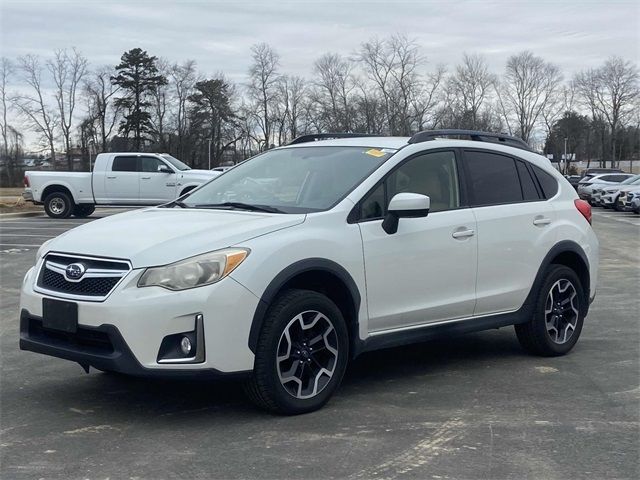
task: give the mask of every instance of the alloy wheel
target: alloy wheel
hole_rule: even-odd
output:
[[[57,214],[57,215],[63,213],[66,207],[65,200],[59,197],[56,197],[50,201],[49,207],[52,213]]]
[[[552,341],[557,344],[564,344],[570,339],[574,332],[579,318],[578,299],[578,295],[575,287],[572,282],[566,279],[560,279],[553,284],[548,294],[545,307],[545,320],[547,333]]]
[[[286,326],[279,340],[277,357],[276,361],[279,380],[284,389],[292,396],[299,399],[307,399],[316,396],[327,386],[334,374],[338,361],[338,337],[333,324],[329,318],[321,312],[310,310],[296,315]]]

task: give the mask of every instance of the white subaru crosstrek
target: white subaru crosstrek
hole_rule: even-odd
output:
[[[531,152],[521,140],[502,135],[463,131],[426,131],[409,138],[346,135],[308,136],[251,158],[177,200],[162,206],[123,213],[79,226],[42,245],[35,266],[25,274],[20,303],[20,348],[77,362],[84,367],[135,375],[245,375],[247,393],[257,404],[276,412],[291,414],[313,411],[327,402],[340,383],[349,360],[366,351],[417,342],[436,337],[513,325],[524,349],[545,357],[568,353],[578,339],[595,290],[598,261],[598,242],[592,229],[590,205],[578,199],[574,188],[543,157]],[[468,135],[469,140],[443,138]]]

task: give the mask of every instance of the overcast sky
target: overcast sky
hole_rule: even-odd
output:
[[[197,61],[199,72],[207,76],[222,72],[232,81],[244,83],[250,60],[250,46],[256,43],[267,42],[280,54],[282,72],[310,78],[313,63],[322,53],[331,52],[352,55],[361,43],[375,36],[383,37],[402,32],[418,43],[426,60],[425,71],[441,63],[451,67],[460,61],[463,52],[484,54],[493,72],[502,73],[507,56],[526,49],[559,65],[567,78],[579,70],[600,65],[613,54],[638,62],[640,55],[640,0],[583,1],[567,0],[436,1],[432,0],[397,1],[388,0],[348,1],[256,1],[234,0],[221,1],[107,0],[0,0],[0,54],[13,59],[26,53],[49,57],[55,49],[76,47],[88,58],[92,66],[116,65],[124,51],[137,47],[176,63],[190,58]],[[13,91],[27,87],[15,76],[10,86]],[[37,137],[31,132],[25,132],[26,145],[33,145]]]
[[[415,39],[422,47],[429,64],[445,63],[451,65],[459,61],[463,51],[484,53],[494,71],[502,71],[507,55],[526,49],[560,65],[567,74],[602,63],[612,53],[637,61],[640,47],[640,1],[577,1],[569,0],[507,1],[349,1],[190,1],[134,0],[124,1],[102,0],[65,1],[1,0],[2,54],[10,58],[29,53],[50,55],[53,49],[75,46],[95,65],[115,65],[124,51],[136,47],[146,49],[150,54],[178,61],[191,58],[196,60],[201,71],[209,74],[222,71],[234,80],[243,80],[248,66],[250,45],[259,42],[268,42],[280,53],[283,72],[309,76],[313,60],[326,51],[350,54],[364,41],[372,37],[401,32]]]

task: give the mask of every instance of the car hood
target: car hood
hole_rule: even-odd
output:
[[[135,268],[167,264],[199,254],[239,244],[252,238],[297,225],[304,222],[306,216],[302,214],[274,214],[234,210],[159,208],[150,208],[115,215],[91,222],[68,231],[51,241],[47,246],[47,251],[95,256],[128,259]]]

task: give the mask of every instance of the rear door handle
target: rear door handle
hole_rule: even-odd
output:
[[[464,238],[473,236],[475,233],[475,231],[471,229],[466,229],[468,230],[459,230],[455,231],[452,233],[452,237],[457,239],[460,238]]]
[[[551,223],[551,219],[546,217],[538,217],[533,220],[533,224],[537,226],[541,226],[548,225]]]
[[[148,177],[141,177],[141,179],[146,180],[152,178],[150,176]]]
[[[107,179],[116,179],[116,176],[107,176]]]

